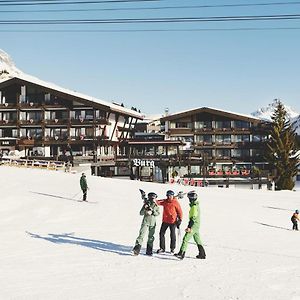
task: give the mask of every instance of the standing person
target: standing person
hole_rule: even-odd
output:
[[[176,227],[179,228],[182,218],[182,210],[180,205],[178,201],[175,197],[174,191],[168,190],[166,194],[167,198],[163,200],[158,200],[155,202],[159,205],[163,206],[163,215],[162,222],[159,235],[160,237],[160,249],[157,250],[157,253],[161,253],[165,252],[165,233],[168,228],[170,228],[170,250],[173,254],[176,246]]]
[[[80,186],[83,193],[83,201],[88,201],[86,200],[87,196],[87,191],[88,187],[85,173],[82,173],[82,175],[80,179]]]
[[[187,228],[185,229],[185,233],[179,253],[175,254],[176,258],[182,259],[185,257],[185,253],[188,245],[189,240],[193,237],[195,242],[196,242],[199,252],[199,254],[195,257],[201,259],[205,259],[206,257],[205,251],[202,245],[199,232],[200,224],[200,212],[199,203],[197,200],[197,195],[195,191],[192,191],[187,194],[190,202],[189,221]]]
[[[299,210],[295,210],[295,211],[292,216],[291,218],[292,224],[293,222],[293,226],[292,230],[297,230],[298,232],[298,221],[300,221],[299,214]]]
[[[159,214],[159,208],[155,202],[156,201],[154,201],[157,197],[156,193],[151,192],[149,193],[148,194],[148,198],[144,197],[144,203],[140,211],[140,215],[144,216],[143,217],[142,223],[140,228],[139,235],[136,240],[135,245],[132,251],[134,255],[139,255],[142,243],[145,235],[148,229],[148,237],[147,242],[146,255],[148,255],[152,256],[153,252],[153,248],[154,236],[156,224],[156,218]]]

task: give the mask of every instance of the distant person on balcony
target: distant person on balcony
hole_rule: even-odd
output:
[[[87,201],[87,193],[88,187],[85,173],[82,173],[82,175],[80,179],[80,186],[83,193],[83,200],[81,201]]]
[[[291,220],[293,224],[292,230],[294,230],[298,231],[298,221],[300,221],[299,212],[299,210],[295,210],[295,211],[292,216],[291,219]]]
[[[168,190],[166,194],[166,199],[156,201],[157,205],[163,206],[163,215],[162,222],[159,235],[160,237],[160,249],[157,250],[157,253],[161,253],[165,252],[165,234],[167,229],[170,228],[170,250],[173,254],[176,247],[176,227],[179,229],[183,216],[181,207],[177,199],[176,199],[174,191]]]

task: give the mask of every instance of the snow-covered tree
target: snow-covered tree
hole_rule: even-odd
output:
[[[276,190],[292,190],[294,186],[294,177],[297,173],[297,168],[299,164],[299,158],[298,147],[296,141],[296,136],[295,132],[292,128],[288,118],[287,113],[285,109],[283,104],[278,99],[278,103],[272,116],[272,128],[270,134],[270,140],[267,145],[267,149],[266,158],[273,168],[274,168],[276,176],[275,178],[276,186]]]

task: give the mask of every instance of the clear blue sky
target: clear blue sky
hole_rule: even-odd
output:
[[[74,90],[109,101],[123,102],[126,107],[135,107],[147,114],[161,114],[167,106],[171,113],[192,108],[207,106],[243,113],[250,113],[278,98],[291,107],[300,112],[300,20],[283,20],[279,21],[254,21],[139,24],[57,25],[0,25],[0,48],[10,54],[17,67],[29,74]],[[300,2],[296,5],[263,5],[239,7],[225,7],[140,10],[124,10],[102,11],[95,9],[112,8],[149,8],[153,7],[240,4],[264,4],[274,2],[284,2],[277,0],[258,0],[246,1],[224,0],[220,1],[182,0],[162,0],[154,2],[66,5],[18,6],[0,6],[0,20],[41,19],[100,19],[123,18],[193,17],[216,16],[265,15],[300,14]],[[242,28],[271,28],[272,30],[194,31],[89,32],[82,32],[77,30],[91,30],[206,29],[240,29]],[[32,10],[83,9],[83,8],[95,11],[67,12],[31,12]],[[28,30],[75,30],[77,32],[28,32]],[[6,10],[22,10],[25,12],[2,12]],[[299,28],[291,30],[273,30],[278,28]]]

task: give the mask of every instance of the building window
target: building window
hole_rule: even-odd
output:
[[[212,122],[210,121],[198,121],[194,123],[195,129],[211,129],[212,127]]]
[[[250,122],[243,121],[238,120],[234,121],[234,123],[235,128],[243,129],[242,128],[246,129],[250,128]]]
[[[216,143],[219,144],[231,144],[231,135],[216,135]]]
[[[231,128],[231,121],[215,121],[215,128],[220,129],[227,129]]]
[[[250,140],[250,135],[236,135],[235,137],[236,142],[249,142]]]

